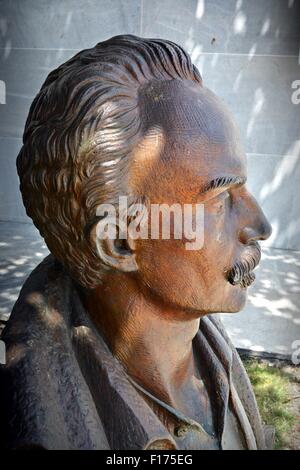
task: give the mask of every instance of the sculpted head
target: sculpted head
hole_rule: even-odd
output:
[[[131,36],[118,36],[79,53],[49,75],[31,107],[24,134],[24,143],[17,161],[23,199],[27,212],[39,230],[51,252],[66,268],[77,282],[89,290],[105,283],[108,274],[121,272],[133,278],[143,292],[148,292],[160,302],[184,310],[194,316],[215,312],[232,312],[240,310],[244,305],[247,288],[254,279],[253,270],[260,258],[258,241],[269,237],[271,229],[256,201],[246,188],[246,157],[241,147],[235,123],[221,100],[203,85],[200,75],[187,54],[177,45],[168,41],[144,39]],[[97,208],[102,204],[118,205],[120,196],[127,196],[129,204],[142,203],[149,208],[151,204],[186,205],[204,204],[204,245],[198,250],[187,250],[185,238],[155,239],[151,238],[99,239],[97,233]]]

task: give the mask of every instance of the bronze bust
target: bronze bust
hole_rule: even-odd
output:
[[[115,37],[82,51],[50,73],[31,106],[17,163],[21,191],[26,210],[43,237],[51,253],[32,273],[24,285],[2,336],[7,348],[7,364],[0,367],[1,389],[0,405],[2,443],[9,448],[88,449],[262,449],[267,447],[265,432],[249,380],[237,353],[214,312],[238,312],[245,303],[248,287],[254,280],[253,270],[261,259],[258,241],[269,238],[271,228],[254,198],[246,189],[246,157],[241,147],[236,127],[223,102],[204,86],[200,74],[185,51],[170,41],[125,35]],[[176,206],[179,210],[197,205],[203,207],[202,242],[200,249],[187,249],[188,236],[174,237],[177,222],[170,214],[170,237],[161,237],[163,224],[158,224],[158,236],[153,237],[141,214],[154,205]],[[112,223],[107,216],[110,207],[116,208],[120,223]],[[121,217],[119,203],[121,196],[128,201],[128,212]],[[129,229],[126,236],[118,236],[130,224],[135,223],[135,237]],[[114,236],[109,236],[110,224],[115,226]],[[193,224],[196,213],[193,208],[190,214]]]

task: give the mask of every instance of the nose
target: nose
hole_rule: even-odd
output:
[[[243,222],[242,227],[239,232],[239,240],[244,244],[249,244],[250,241],[266,240],[270,237],[272,232],[272,228],[265,215],[259,205],[255,199],[252,195],[248,194],[249,198],[247,202],[247,206],[244,210],[245,217]]]

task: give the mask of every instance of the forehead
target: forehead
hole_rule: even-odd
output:
[[[175,180],[179,185],[182,178],[192,186],[199,187],[200,182],[206,183],[210,179],[228,174],[242,176],[246,176],[245,157],[240,144],[237,128],[230,114],[222,101],[208,89],[189,81],[170,80],[152,82],[143,89],[140,95],[140,102],[141,118],[143,126],[143,136],[137,150],[141,158],[139,165],[141,174],[144,168],[150,178],[167,172],[172,175],[173,185]]]
[[[211,142],[222,143],[236,137],[236,128],[230,114],[225,106],[219,98],[208,89],[201,86],[197,83],[191,81],[175,80],[167,81],[153,81],[147,84],[140,93],[140,98],[139,102],[141,110],[141,117],[145,128],[157,125],[162,128],[168,133],[179,133],[186,135],[197,137],[206,137]]]

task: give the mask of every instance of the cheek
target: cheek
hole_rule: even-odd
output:
[[[217,310],[224,312],[236,312],[241,310],[245,304],[247,293],[238,286],[232,286],[227,280],[227,271],[232,267],[235,260],[235,256],[237,247],[237,242],[235,230],[235,223],[234,216],[225,212],[224,214],[218,216],[210,214],[206,215],[205,226],[204,255],[211,261],[210,268],[210,285],[211,287],[210,294]]]
[[[171,304],[178,304],[181,298],[184,303],[186,298],[194,296],[192,284],[192,270],[190,264],[186,262],[186,251],[182,242],[175,240],[145,240],[139,242],[137,253],[138,274],[142,284],[158,297]]]
[[[186,250],[183,242],[175,240],[167,241],[156,241],[146,240],[139,242],[140,246],[137,252],[137,261],[139,269],[139,275],[143,285],[147,287],[158,296],[169,302],[169,303],[200,310],[209,310],[212,305],[218,296],[218,290],[224,282],[224,278],[222,272],[222,268],[215,253],[210,254],[210,250],[204,246],[201,250],[190,251]]]
[[[144,283],[156,291],[161,293],[167,291],[174,292],[187,276],[186,268],[187,264],[189,265],[188,279],[191,275],[191,264],[186,262],[187,253],[182,242],[171,240],[147,240],[140,242],[140,246],[137,252],[137,262],[140,275]]]
[[[205,216],[204,247],[213,263],[218,265],[218,267],[224,271],[232,266],[232,262],[234,258],[235,245],[234,222],[233,218],[225,211],[220,214],[214,214],[206,213]]]

